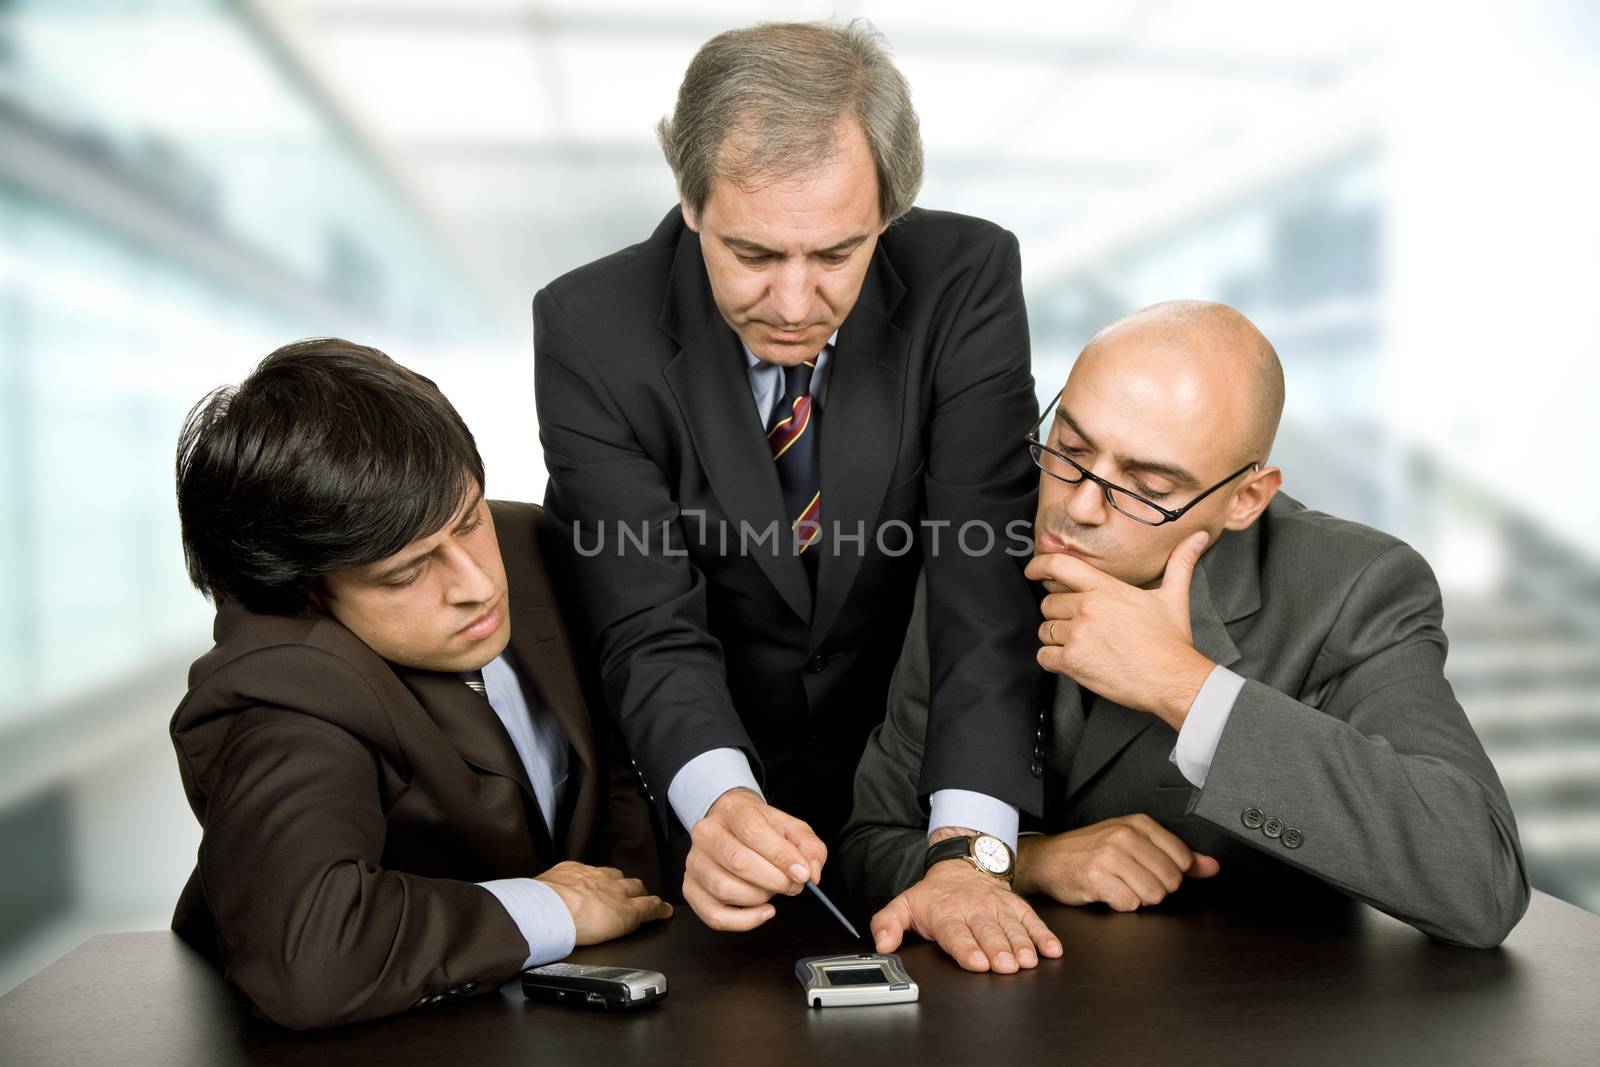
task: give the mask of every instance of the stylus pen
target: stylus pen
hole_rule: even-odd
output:
[[[814,882],[807,881],[806,886],[846,928],[854,939],[860,940],[861,936],[858,931]]]

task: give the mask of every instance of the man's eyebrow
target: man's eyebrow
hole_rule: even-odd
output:
[[[1186,469],[1175,464],[1160,461],[1139,459],[1117,453],[1114,457],[1121,469],[1142,471],[1171,478],[1184,488],[1199,489],[1199,480]],[[1071,429],[1089,448],[1098,450],[1098,446],[1075,420],[1064,405],[1056,410],[1056,417],[1067,424]]]
[[[416,555],[392,566],[386,568],[380,572],[369,577],[368,582],[382,582],[392,578],[418,565],[432,554],[430,550]]]
[[[386,568],[377,574],[372,576],[368,580],[374,582],[382,582],[392,578],[420,564],[431,554],[431,550],[415,555],[401,562]],[[460,529],[477,510],[485,497],[481,487],[467,506],[458,516],[451,529]]]
[[[456,524],[456,529],[465,526],[471,517],[475,514],[482,503],[485,495],[483,489],[480,487],[466,507],[461,511]]]
[[[1123,470],[1135,470],[1167,476],[1179,484],[1179,488],[1196,489],[1201,488],[1197,478],[1185,469],[1177,465],[1156,461],[1135,459],[1118,455],[1116,459]]]
[[[1097,445],[1092,438],[1075,420],[1066,407],[1062,405],[1057,408],[1056,415],[1057,419],[1066,423],[1075,434],[1091,449],[1098,449]]]
[[[779,256],[779,253],[756,242],[735,236],[724,236],[720,238],[725,245],[734,251],[748,255]],[[842,240],[828,247],[816,250],[813,254],[836,254],[852,250],[869,238],[870,234],[860,234]]]

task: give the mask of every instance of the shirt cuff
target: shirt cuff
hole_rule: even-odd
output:
[[[667,796],[670,806],[685,829],[692,829],[721,795],[731,789],[741,787],[749,789],[765,799],[744,753],[736,748],[724,747],[709,750],[693,758],[680,769],[669,784]]]
[[[1169,759],[1175,763],[1185,778],[1198,788],[1204,786],[1214,754],[1235,702],[1246,681],[1243,677],[1219,665],[1213,668],[1198,693],[1178,734],[1178,739]]]
[[[497,898],[519,928],[527,943],[529,952],[524,969],[559,960],[570,954],[575,946],[576,930],[571,913],[558,893],[551,887],[532,878],[513,878],[477,883]]]
[[[933,792],[930,799],[929,831],[950,827],[971,829],[1003,840],[1015,855],[1017,846],[1020,816],[1018,808],[983,793],[960,789],[940,789]]]

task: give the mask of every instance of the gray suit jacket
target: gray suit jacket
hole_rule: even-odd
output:
[[[1204,789],[1194,789],[1169,758],[1178,735],[1157,717],[1102,700],[1063,676],[1042,687],[1033,773],[1045,779],[1046,814],[1038,829],[1057,832],[1140,811],[1149,814],[1195,849],[1220,859],[1218,880],[1240,885],[1284,878],[1288,892],[1317,878],[1442,940],[1476,946],[1498,945],[1526,910],[1530,890],[1512,813],[1499,780],[1443,674],[1446,646],[1438,587],[1425,561],[1409,546],[1378,531],[1313,511],[1280,494],[1251,529],[1223,534],[1195,570],[1191,593],[1192,630],[1197,650],[1247,679],[1218,743]],[[920,878],[927,821],[917,796],[929,677],[925,603],[921,591],[891,689],[887,719],[871,736],[855,782],[854,810],[838,851],[837,862],[855,893],[891,897]]]

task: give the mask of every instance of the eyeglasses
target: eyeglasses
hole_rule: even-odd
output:
[[[1246,465],[1198,495],[1181,508],[1174,510],[1165,508],[1131,491],[1099,477],[1061,452],[1042,442],[1041,432],[1046,421],[1054,414],[1062,393],[1058,392],[1044,410],[1039,420],[1025,438],[1035,463],[1042,471],[1068,484],[1078,485],[1086,478],[1103,488],[1108,505],[1136,522],[1149,526],[1158,526],[1177,521],[1201,501],[1245,473],[1260,468],[1262,463],[1254,462]]]

